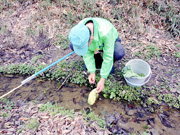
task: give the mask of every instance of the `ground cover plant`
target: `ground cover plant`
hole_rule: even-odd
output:
[[[123,79],[123,72],[122,71],[118,72],[118,76],[114,75],[110,75],[108,79],[106,80],[105,87],[102,93],[105,98],[109,98],[118,101],[126,100],[129,103],[136,101],[135,102],[139,103],[144,106],[148,106],[151,110],[153,113],[156,108],[152,109],[154,107],[158,107],[153,105],[161,105],[161,103],[167,103],[167,105],[171,106],[178,109],[180,106],[179,98],[180,97],[175,94],[171,93],[165,93],[161,94],[158,90],[158,87],[132,87],[127,85]],[[84,70],[84,69],[79,67],[83,67],[83,62],[81,61],[75,65],[72,66],[75,67],[73,71],[69,72],[72,69],[68,63],[66,62],[59,63],[57,68],[53,70],[53,69],[48,70],[38,76],[39,78],[49,80],[54,80],[59,81],[61,86],[62,83],[68,75],[70,75],[66,83],[72,83],[77,84],[81,86],[88,86],[90,90],[95,87],[95,85],[91,85],[88,83],[87,76],[88,75]],[[36,67],[35,67],[31,65],[23,65],[25,64],[20,65],[12,64],[14,65],[9,65],[3,69],[1,70],[1,74],[16,74],[27,75],[31,75],[42,69],[42,68],[46,66],[41,67],[41,65]],[[168,89],[168,85],[166,84],[159,87],[162,89]],[[123,81],[121,82],[117,81],[116,79],[119,79]],[[96,80],[100,79],[100,75]],[[24,69],[26,70],[21,70]]]

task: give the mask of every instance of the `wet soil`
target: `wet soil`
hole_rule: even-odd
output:
[[[45,103],[47,102],[56,103],[60,106],[65,106],[66,108],[70,108],[75,110],[75,112],[79,112],[83,110],[88,112],[90,108],[94,112],[100,116],[104,116],[106,121],[106,126],[110,133],[118,134],[137,133],[148,132],[154,135],[160,135],[169,134],[176,135],[180,133],[180,123],[179,125],[180,116],[179,112],[171,109],[166,106],[162,106],[161,110],[157,110],[155,113],[151,113],[143,107],[134,105],[135,104],[129,104],[121,102],[116,102],[108,99],[104,99],[104,98],[100,96],[97,101],[95,105],[91,106],[87,103],[88,95],[90,91],[87,87],[81,87],[71,84],[68,85],[60,90],[58,90],[58,82],[52,81],[44,81],[36,79],[21,87],[11,94],[6,97],[18,103],[22,103],[22,105],[31,101],[35,100],[39,103]],[[0,78],[1,86],[0,91],[0,95],[1,95],[18,86],[25,77],[17,76],[7,76],[5,77],[1,76]],[[3,119],[1,118],[0,123],[2,124]],[[21,114],[23,118],[25,114]],[[27,117],[30,118],[30,115]]]

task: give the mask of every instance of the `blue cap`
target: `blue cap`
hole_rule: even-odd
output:
[[[89,30],[86,25],[80,23],[78,24],[72,28],[70,32],[68,37],[73,46],[73,48],[76,54],[80,55],[81,56],[85,55],[87,53],[88,49],[88,42],[90,37],[90,33]]]

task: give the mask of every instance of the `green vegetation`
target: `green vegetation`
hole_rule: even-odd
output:
[[[100,117],[93,112],[91,111],[88,113],[84,111],[83,112],[82,110],[83,118],[86,122],[91,121],[95,121],[99,124],[98,125],[104,129],[105,129],[106,125],[105,118],[104,117]]]
[[[31,60],[31,64],[35,64],[35,63],[44,56],[41,55],[38,55],[34,56]]]
[[[143,127],[145,131],[146,130],[149,128],[147,124],[146,126]]]
[[[177,108],[179,108],[180,106],[179,102],[176,98],[175,95],[168,93],[170,94],[166,94],[160,95],[159,94],[158,99],[161,100],[166,103],[170,106]]]
[[[179,9],[178,9],[176,4],[175,1],[168,1],[170,2],[164,1],[159,1],[155,2],[151,1],[152,2],[148,4],[148,8],[155,13],[152,14],[158,14],[160,18],[161,23],[157,25],[161,25],[174,36],[179,36],[180,34],[180,26],[179,28],[180,22],[180,18]]]
[[[0,73],[4,72],[3,71],[3,67],[0,67]]]
[[[14,102],[7,99],[8,98],[3,98],[1,99],[0,100],[0,117],[2,117],[6,120],[10,119],[12,116],[12,114],[11,110],[14,109]],[[2,128],[2,125],[0,125],[0,128]]]
[[[177,37],[180,35],[180,18],[178,1],[168,1],[154,0],[143,2],[145,1],[139,1],[135,2],[120,0],[112,0],[108,2],[109,6],[102,8],[98,0],[82,0],[84,1],[78,0],[72,0],[68,1],[62,0],[54,0],[56,1],[48,0],[43,0],[38,2],[39,14],[34,15],[34,22],[43,18],[53,19],[60,18],[64,22],[69,25],[73,26],[80,20],[86,17],[92,16],[106,18],[112,22],[117,21],[121,21],[119,22],[123,25],[119,25],[120,29],[125,26],[129,28],[129,34],[143,34],[148,30],[144,28],[144,24],[149,24],[153,23],[155,28],[159,28],[161,27],[170,33],[172,36]],[[35,2],[32,0],[0,0],[0,11],[5,12],[10,9],[12,10],[16,8],[17,4],[18,3],[22,4],[28,1],[32,3]],[[38,27],[39,23],[32,23],[32,27],[27,27],[27,34],[32,36],[38,33],[35,28],[39,29]],[[60,10],[56,13],[55,13],[48,9],[54,6],[59,8],[63,7],[65,9],[62,11]],[[141,21],[141,16],[144,11],[143,9],[145,9],[147,13],[143,18],[144,23]],[[57,34],[54,30],[53,32],[49,32],[49,34]],[[4,33],[5,27],[1,29]],[[28,4],[24,4],[25,8]],[[67,7],[73,7],[68,9]],[[58,27],[57,31],[60,29]],[[45,30],[45,28],[42,29]],[[54,40],[57,41],[59,40]]]
[[[160,49],[155,46],[156,45],[151,44],[151,45],[146,46],[144,49],[137,52],[136,51],[136,56],[140,57],[141,56],[145,58],[146,59],[150,59],[154,57],[158,58],[159,57],[161,53]]]
[[[142,133],[140,134],[142,135],[151,135],[151,133],[144,132]]]
[[[39,124],[36,119],[30,119],[27,124],[27,128],[30,129],[37,129],[39,125]]]
[[[65,107],[57,106],[57,104],[52,105],[50,102],[47,102],[47,103],[40,106],[39,109],[40,112],[48,112],[54,116],[57,114],[62,114],[60,115],[65,116],[67,115],[71,117],[72,118],[74,118],[74,112],[75,114],[74,110],[66,109]],[[98,124],[103,128],[105,128],[105,125],[106,123],[104,119],[106,118],[101,118],[93,112],[91,111],[88,113],[87,113],[84,111],[82,111],[83,117],[85,121],[97,121]]]
[[[22,133],[25,129],[23,128],[19,128],[17,131],[18,134]]]
[[[68,115],[69,116],[72,118],[74,117],[73,114],[74,114],[74,110],[66,109],[65,108],[60,106],[61,107],[57,106],[57,104],[52,105],[50,102],[46,102],[48,103],[42,105],[39,107],[39,111],[43,112],[44,111],[51,113],[53,116],[59,113],[63,115],[64,116]]]
[[[14,102],[9,100],[6,98],[2,98],[0,101],[1,103],[2,101],[0,108],[0,109],[4,108],[6,110],[11,110],[14,106]],[[3,106],[2,107],[2,105],[3,105]]]
[[[45,112],[51,114],[52,116],[56,116],[54,115],[59,114],[64,117],[64,116],[68,116],[74,119],[74,114],[75,114],[74,110],[70,109],[69,107],[65,107],[59,106],[55,103],[56,104],[53,104],[49,102],[45,103],[38,106],[38,111],[41,112]],[[84,110],[83,111],[77,115],[82,115],[83,118],[88,124],[91,120],[91,122],[95,122],[101,127],[104,129],[106,124],[105,119],[104,117],[100,117],[97,115],[90,109],[89,113]],[[2,110],[5,108],[3,107],[8,108],[14,106],[14,102],[9,100],[5,98],[2,98],[0,101],[0,117],[3,117],[4,119],[8,119],[12,117],[12,114],[8,111]],[[23,131],[27,128],[28,129],[37,130],[40,124],[39,121],[38,122],[36,118],[32,118],[23,124],[26,124],[20,128],[18,128],[17,133],[21,133]],[[1,125],[0,127],[1,129]]]
[[[180,51],[174,53],[175,57],[176,58],[180,58]]]
[[[58,45],[62,48],[60,49],[64,49],[64,50],[68,48],[69,48],[68,37],[67,36],[65,37],[59,34],[57,36],[56,42],[55,40],[54,45],[56,45],[56,46]]]
[[[35,35],[35,31],[30,27],[29,26],[26,30],[26,34],[29,36],[34,36]]]
[[[7,113],[6,112],[2,112],[1,116],[4,117],[8,116],[7,115]]]
[[[172,107],[176,108],[180,108],[180,102],[177,98],[174,93],[170,94],[164,93],[163,94],[159,92],[160,88],[162,90],[166,90],[170,89],[166,80],[164,80],[162,84],[160,86],[154,87],[132,87],[127,85],[123,82],[116,81],[119,79],[123,79],[122,72],[123,71],[117,71],[117,75],[112,75],[110,74],[108,78],[105,82],[105,87],[103,91],[102,90],[102,95],[106,98],[110,98],[110,99],[118,101],[135,102],[142,104],[142,105],[148,107],[149,105],[150,110],[153,111],[154,109],[153,110],[154,105],[159,105],[163,102]],[[76,84],[80,86],[87,86],[91,91],[95,86],[96,85],[89,84],[87,77],[87,73],[83,71],[83,64],[82,60],[77,62],[73,62],[69,64],[67,63],[69,62],[62,62],[58,64],[56,68],[47,70],[40,75],[38,77],[42,79],[51,80],[58,80],[59,82],[63,82],[65,78],[69,75],[70,75],[66,82],[66,83],[70,82]],[[27,75],[31,75],[43,68],[43,67],[47,66],[45,65],[34,66],[26,64],[22,64],[16,65],[12,64],[7,66],[0,70],[2,75],[3,74],[16,74]],[[96,82],[98,82],[100,78],[99,74],[97,74]],[[47,104],[44,108],[51,108]],[[3,102],[5,102],[9,104],[8,100]],[[43,107],[39,110],[44,110]],[[73,70],[71,72],[71,70],[73,66]],[[152,98],[152,93],[153,95],[154,98]]]
[[[106,18],[115,24],[117,23],[119,27],[117,32],[123,32],[125,27],[129,30],[124,33],[130,35],[144,34],[147,30],[143,25],[150,25],[153,21],[153,27],[158,28],[162,28],[172,34],[170,35],[178,38],[180,29],[179,26],[180,22],[179,18],[178,9],[175,1],[167,2],[154,0],[145,2],[141,1],[132,3],[131,1],[115,0],[109,1],[107,8],[103,8],[98,4],[96,0],[89,1],[87,0],[83,1],[73,0],[68,1],[60,0],[53,1],[49,0],[44,0],[37,3],[38,14],[34,15],[32,21],[25,29],[26,35],[33,37],[41,33],[47,36],[45,40],[52,39],[52,44],[64,50],[68,49],[68,42],[67,35],[60,35],[59,32],[66,28],[74,26],[77,22],[84,18],[89,16]],[[168,85],[168,83],[165,79],[161,78],[162,82],[159,86],[153,87],[142,87],[140,88],[127,86],[124,80],[123,81],[122,71],[117,71],[117,75],[110,75],[106,81],[104,90],[102,91],[102,95],[106,98],[118,101],[137,102],[145,106],[152,108],[156,105],[160,105],[161,103],[165,103],[172,107],[179,108],[180,106],[179,96],[174,93],[168,94],[171,88]],[[87,86],[90,90],[96,86],[94,85],[90,85],[87,78],[87,74],[83,68],[83,61],[76,62],[62,62],[57,64],[55,68],[51,68],[37,76],[42,79],[53,80],[58,80],[60,85],[64,81],[67,76],[70,76],[65,83],[72,83],[77,84],[80,86]],[[11,64],[4,67],[0,67],[0,75],[9,74],[17,74],[25,76],[29,76],[48,66],[40,63],[40,59],[44,56],[40,55],[36,55],[32,59],[30,64]],[[145,44],[137,40],[130,44],[131,47],[135,47],[136,56],[146,59],[157,58],[162,54],[161,49],[154,43],[148,42]],[[28,1],[16,0],[18,1],[8,0],[2,0],[0,3],[0,11],[5,13],[9,9],[13,9],[17,3],[23,3]],[[0,34],[5,34],[8,30],[8,28],[3,21],[0,24]],[[176,51],[172,55],[176,58],[180,58],[180,54],[178,50],[180,46],[180,44],[175,45]],[[35,23],[44,18],[50,19],[48,25]],[[62,26],[57,22],[51,26],[51,20],[56,20],[58,17],[65,25]],[[143,14],[143,9],[146,9],[148,18]],[[95,81],[98,82],[101,76],[98,76]],[[57,12],[57,13],[51,10],[53,6]],[[171,73],[175,76],[175,68]],[[142,23],[141,16],[142,14],[144,23]],[[14,106],[10,105],[9,110]],[[8,105],[9,105],[8,101],[4,101]],[[66,8],[68,7],[74,7],[72,8]],[[63,11],[60,10],[62,7]],[[43,107],[46,109],[47,106]],[[79,14],[75,13],[79,12]]]

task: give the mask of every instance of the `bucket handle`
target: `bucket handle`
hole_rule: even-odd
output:
[[[144,84],[148,82],[150,79],[152,75],[152,72],[150,72],[150,76],[149,74],[148,78],[146,78]]]

